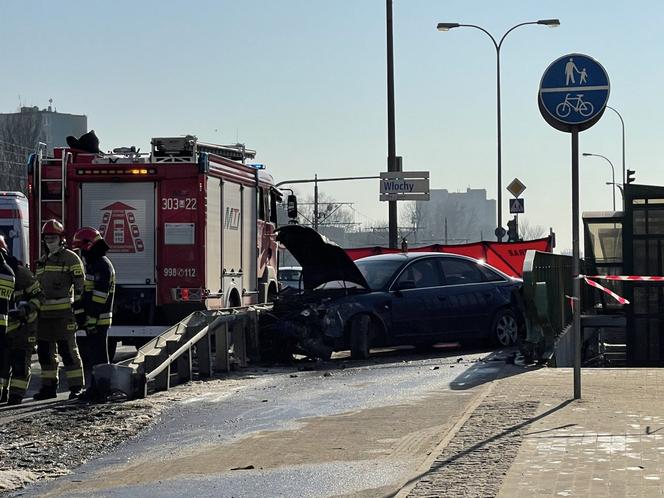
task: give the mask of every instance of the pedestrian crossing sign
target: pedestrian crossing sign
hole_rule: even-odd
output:
[[[520,214],[524,213],[524,199],[520,198],[509,199],[510,214]]]

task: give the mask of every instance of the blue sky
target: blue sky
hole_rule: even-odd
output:
[[[193,133],[206,140],[227,143],[239,140],[258,151],[258,159],[267,164],[277,181],[314,176],[373,175],[386,168],[385,2],[381,0],[348,0],[124,1],[105,2],[4,0],[1,7],[0,28],[3,68],[0,80],[0,112],[11,112],[22,104],[45,107],[51,97],[59,111],[87,114],[105,149],[132,144],[148,149],[150,137]],[[611,80],[610,102],[625,117],[627,136],[627,168],[636,169],[638,183],[662,184],[659,150],[664,99],[662,91],[664,5],[656,1],[609,2],[603,1],[486,1],[394,0],[397,152],[404,157],[404,169],[431,171],[431,187],[454,191],[486,187],[491,198],[496,198],[495,52],[487,36],[475,29],[458,29],[442,34],[434,28],[439,21],[479,24],[498,37],[517,22],[558,17],[561,27],[525,26],[511,33],[502,47],[503,187],[516,176],[525,183],[526,218],[533,224],[555,228],[561,250],[571,246],[570,137],[549,127],[539,114],[536,101],[539,79],[550,62],[569,52],[587,53],[605,66]],[[355,202],[359,222],[370,223],[387,219],[387,205],[379,202],[377,182],[326,184],[324,191],[340,201]],[[610,167],[600,158],[581,158],[581,209],[606,210],[611,208]],[[598,124],[580,135],[580,150],[608,156],[621,171],[620,122],[608,111]],[[504,218],[508,217],[505,192]]]

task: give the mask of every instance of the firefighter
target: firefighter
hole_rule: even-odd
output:
[[[109,363],[107,334],[112,320],[115,284],[115,272],[112,264],[106,256],[109,247],[97,229],[89,227],[83,227],[76,232],[72,240],[72,247],[80,250],[85,268],[85,286],[83,296],[83,307],[86,317],[86,325],[87,345],[91,368],[99,364]],[[93,384],[83,397],[85,399],[93,399],[98,395]]]
[[[4,255],[0,250],[0,396],[3,400],[7,399],[8,393],[6,384],[9,376],[9,359],[6,334],[8,323],[8,316],[10,303],[13,298],[15,279],[14,274],[10,266],[6,263]]]
[[[8,405],[17,405],[21,403],[29,384],[31,371],[31,358],[36,346],[37,318],[43,297],[39,283],[35,278],[30,270],[10,254],[4,236],[0,235],[0,252],[14,273],[15,277],[15,288],[12,308],[9,312],[6,341],[6,349],[8,356],[8,361],[4,376],[8,381]]]
[[[38,260],[36,267],[36,275],[43,292],[44,298],[38,323],[38,336],[37,347],[39,360],[41,367],[41,390],[33,396],[35,400],[55,398],[57,394],[58,378],[58,353],[62,359],[70,391],[70,399],[77,398],[82,392],[84,384],[84,377],[81,359],[76,342],[76,329],[85,327],[85,317],[82,306],[82,294],[84,286],[83,266],[79,257],[72,251],[65,247],[64,226],[59,222],[53,219],[45,222],[42,228],[42,241],[45,254]]]

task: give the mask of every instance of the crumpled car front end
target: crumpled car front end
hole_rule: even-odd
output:
[[[371,292],[362,274],[343,249],[310,228],[297,225],[288,225],[277,230],[277,240],[289,250],[302,266],[302,289],[286,288],[280,292],[275,301],[272,312],[261,317],[261,347],[264,357],[275,359],[287,358],[293,354],[302,354],[314,358],[329,359],[333,351],[343,347],[346,341],[346,327],[349,317],[367,308],[360,296]]]
[[[282,359],[294,354],[301,354],[312,358],[329,359],[334,351],[345,347],[346,339],[346,325],[350,317],[367,309],[356,297],[369,291],[362,289],[307,291],[300,293],[281,293],[275,302],[272,313],[265,317],[261,327],[263,334],[262,343],[271,350],[272,355]]]

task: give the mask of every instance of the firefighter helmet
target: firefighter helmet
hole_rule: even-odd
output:
[[[84,251],[88,251],[100,241],[104,241],[100,233],[97,229],[90,227],[83,227],[75,233],[71,242],[73,248],[77,248]]]
[[[6,255],[10,254],[9,253],[9,249],[5,239],[4,235],[0,234],[0,251],[1,251]]]
[[[65,233],[64,226],[58,221],[54,219],[50,219],[45,222],[42,228],[42,233],[41,231],[42,236],[49,235],[57,235],[64,238]]]

